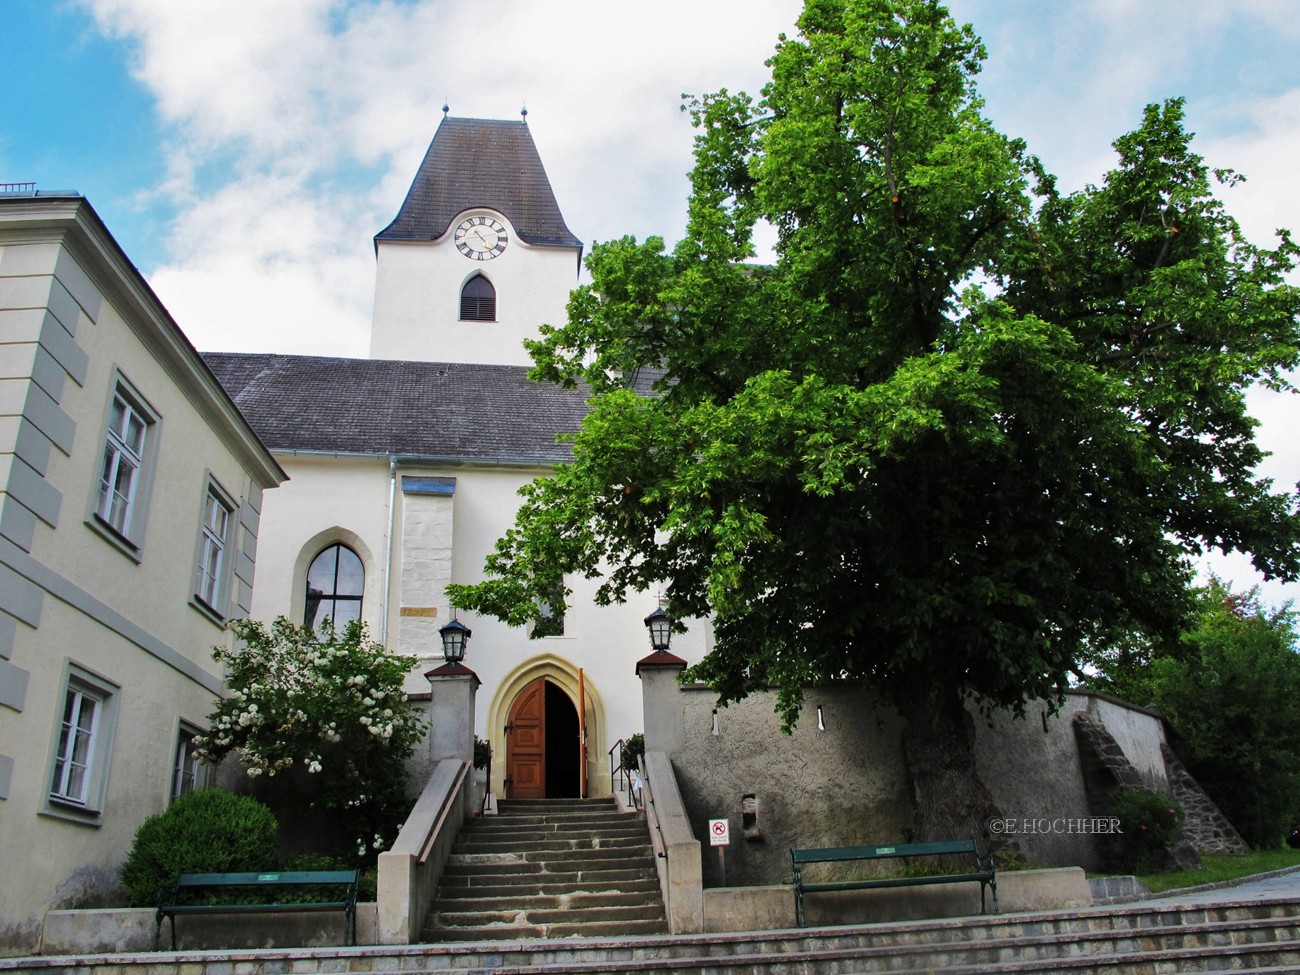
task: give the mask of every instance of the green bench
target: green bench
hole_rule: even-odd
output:
[[[798,927],[805,927],[804,898],[806,893],[844,890],[869,889],[979,881],[981,894],[981,913],[985,912],[985,888],[992,891],[994,913],[999,913],[993,857],[981,858],[974,839],[890,845],[791,850]],[[934,873],[928,875],[812,883],[806,883],[803,878],[803,866],[816,863],[836,863],[930,856],[937,855],[966,855],[973,859],[974,869],[963,873]]]
[[[355,945],[358,870],[226,873],[182,873],[174,887],[161,891],[157,910],[154,949],[158,949],[163,918],[171,919],[172,951],[176,950],[176,916],[182,915],[221,914],[341,910],[344,914],[344,941],[346,945]],[[306,897],[306,888],[317,888],[314,894],[329,897],[325,899]]]

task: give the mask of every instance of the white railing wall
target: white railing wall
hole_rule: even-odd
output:
[[[377,939],[379,944],[411,944],[417,941],[444,868],[458,833],[471,814],[472,791],[469,762],[444,758],[437,763],[429,780],[390,850],[379,855],[377,891],[378,911]]]
[[[702,932],[704,927],[703,892],[700,843],[693,835],[670,760],[665,752],[648,752],[641,759],[644,802],[670,931],[674,934]]]

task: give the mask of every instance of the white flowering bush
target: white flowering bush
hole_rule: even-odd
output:
[[[210,732],[195,738],[197,756],[211,765],[235,751],[251,777],[273,777],[295,767],[305,770],[312,804],[335,811],[361,857],[385,846],[394,837],[406,812],[405,764],[423,733],[423,726],[401,687],[411,660],[386,652],[383,646],[368,639],[364,625],[355,621],[342,630],[300,627],[280,616],[268,628],[260,622],[238,619],[228,624],[239,640],[235,649],[213,647],[213,656],[228,668],[229,695],[209,716]]]

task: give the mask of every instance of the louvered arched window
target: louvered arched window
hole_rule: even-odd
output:
[[[467,281],[462,288],[460,302],[460,321],[496,321],[496,296],[495,289],[488,279],[480,274],[476,274]]]

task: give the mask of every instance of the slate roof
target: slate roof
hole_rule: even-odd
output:
[[[455,215],[471,207],[488,207],[506,215],[520,238],[530,244],[579,248],[583,246],[566,225],[526,123],[522,121],[481,120],[444,116],[396,218],[375,237],[376,247],[379,240],[427,241],[443,236]]]
[[[526,367],[339,358],[272,354],[204,353],[203,358],[265,444],[273,451],[302,451],[397,455],[485,461],[511,461],[551,464],[571,459],[571,445],[555,443],[558,434],[577,431],[586,412],[583,390],[572,391],[526,379]]]

